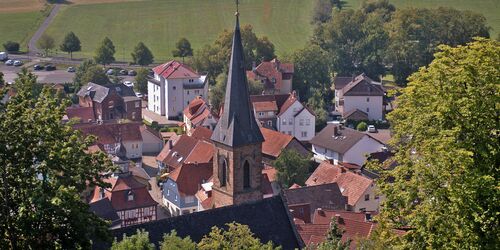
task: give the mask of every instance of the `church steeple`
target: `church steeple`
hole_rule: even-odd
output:
[[[264,141],[258,125],[254,116],[253,110],[250,103],[247,78],[245,69],[244,56],[239,23],[239,13],[237,9],[236,16],[236,21],[233,39],[230,62],[222,117],[220,119],[211,138],[214,141],[219,142],[228,146],[239,146],[258,143]]]
[[[235,27],[226,89],[223,113],[216,126],[211,138],[214,143],[212,199],[213,207],[218,207],[254,201],[262,199],[261,185],[262,171],[262,143],[264,139],[257,124],[250,101],[244,61],[244,56],[239,23],[239,14],[237,10]]]

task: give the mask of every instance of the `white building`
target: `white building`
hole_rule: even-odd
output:
[[[334,81],[335,89],[335,109],[342,114],[344,119],[359,120],[382,120],[384,116],[383,108],[384,109],[383,99],[384,97],[384,90],[381,83],[374,81],[364,74],[362,74],[355,77],[336,77]]]
[[[160,115],[170,118],[178,118],[181,116],[184,109],[197,95],[207,99],[208,89],[207,75],[200,75],[188,66],[177,61],[174,60],[153,68],[154,77],[148,79],[148,110],[152,111]]]
[[[360,132],[356,130],[341,126],[332,124],[329,124],[310,141],[312,145],[312,150],[317,161],[332,160],[335,162],[340,162],[357,164],[358,166],[362,166],[370,153],[382,151],[385,146],[384,144],[368,134]]]
[[[281,106],[280,111],[277,116],[277,123],[276,121],[277,130],[283,133],[294,136],[300,141],[308,141],[312,139],[315,135],[315,114],[305,105],[299,101],[296,95],[295,91],[293,91],[283,105]]]

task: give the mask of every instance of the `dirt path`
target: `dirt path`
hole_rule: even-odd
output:
[[[30,55],[35,55],[40,52],[36,45],[37,42],[48,27],[53,20],[54,18],[57,14],[61,6],[61,4],[54,4],[54,5],[49,15],[40,26],[30,40],[28,44],[29,50]]]

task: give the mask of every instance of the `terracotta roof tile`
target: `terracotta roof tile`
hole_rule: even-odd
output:
[[[199,140],[184,161],[186,163],[207,163],[212,162],[213,157],[214,153],[214,148],[213,144],[205,141],[203,141]]]
[[[191,135],[191,137],[201,140],[204,140],[209,141],[210,138],[212,134],[212,132],[211,130],[204,127],[198,127],[194,129]]]
[[[95,121],[96,119],[93,109],[93,107],[68,107],[66,110],[66,114],[69,120],[75,118],[79,119],[81,123],[82,122]]]
[[[269,179],[269,181],[273,182],[277,180],[276,178],[277,170],[273,167],[266,165],[262,171],[263,174],[266,174]]]
[[[197,78],[201,76],[188,66],[177,61],[173,60],[155,67],[153,70],[155,74],[160,75],[165,78],[168,79],[192,78]]]
[[[183,195],[195,195],[199,189],[201,184],[209,180],[212,175],[213,171],[213,164],[209,163],[200,163],[196,164],[192,163],[184,163],[184,164],[170,173],[168,177],[169,178],[176,182],[179,192]]]
[[[72,127],[79,130],[86,136],[91,135],[97,136],[97,143],[105,144],[109,144],[118,143],[120,138],[123,142],[130,141],[142,141],[142,137],[140,131],[140,123],[106,123],[102,124],[77,124]]]
[[[169,148],[169,142],[164,146],[162,150],[156,158],[156,160],[160,161],[166,164],[170,169],[174,169],[180,166],[189,155],[196,144],[197,144],[198,140],[194,138],[184,134],[184,135],[179,136],[175,143],[176,144],[172,143],[172,148]]]
[[[262,135],[263,135],[265,140],[262,144],[262,151],[264,154],[272,156],[278,158],[281,153],[288,145],[294,138],[293,136],[289,135],[269,129],[262,127],[260,128]]]

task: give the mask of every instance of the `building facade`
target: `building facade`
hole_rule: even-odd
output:
[[[276,58],[268,62],[263,62],[257,66],[252,69],[251,71],[247,71],[247,75],[248,79],[259,82],[263,85],[265,94],[287,94],[291,93],[292,89],[292,80],[294,72],[294,65],[291,63],[282,63]]]

